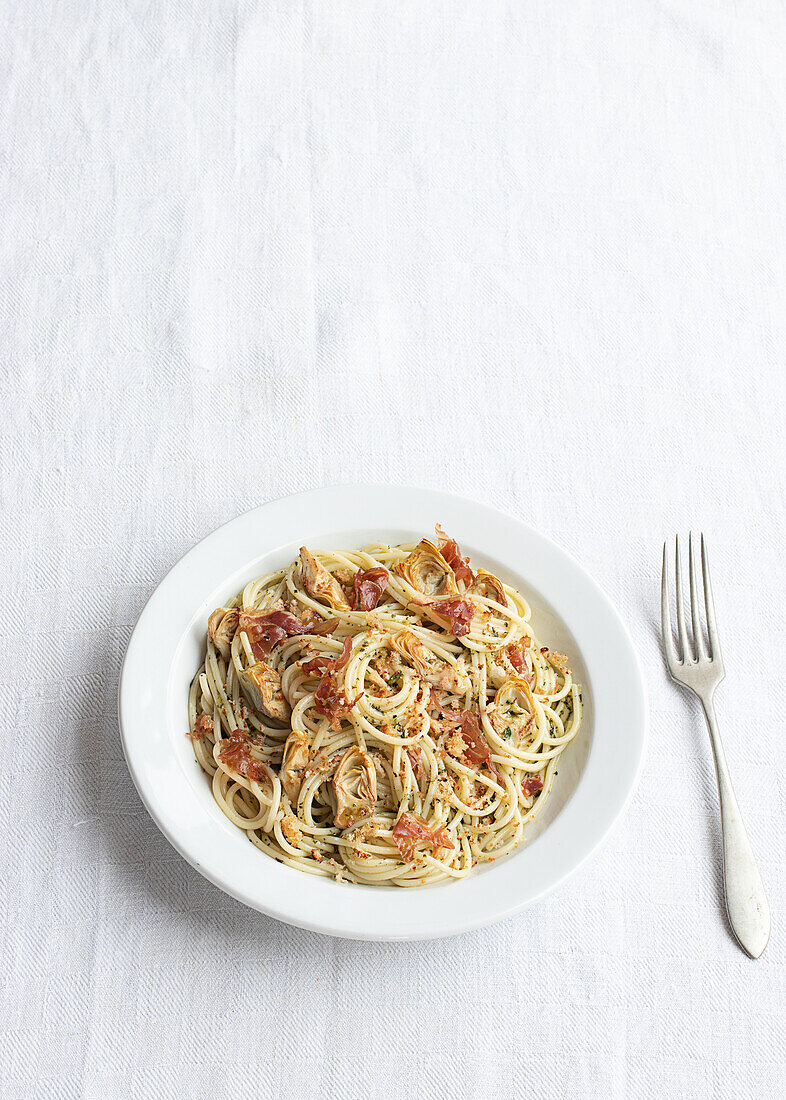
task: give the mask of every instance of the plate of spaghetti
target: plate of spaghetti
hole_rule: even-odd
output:
[[[480,504],[432,491],[384,486],[348,486],[313,491],[262,506],[220,528],[185,555],[153,593],[131,637],[121,678],[119,704],[124,750],[140,795],[166,837],[209,880],[243,902],[281,920],[320,932],[366,939],[413,939],[453,934],[509,915],[557,885],[599,845],[632,796],[645,748],[646,708],[641,673],[627,632],[606,597],[569,556],[524,524]]]

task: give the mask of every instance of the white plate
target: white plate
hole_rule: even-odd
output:
[[[187,553],[158,586],[143,611],[129,643],[120,681],[119,706],[123,744],[129,767],[144,804],[168,840],[207,879],[242,902],[285,922],[328,934],[371,940],[420,939],[454,934],[509,916],[549,891],[578,868],[608,834],[635,790],[645,748],[647,717],[643,680],[629,635],[608,599],[575,561],[546,538],[516,520],[483,505],[451,495],[412,488],[360,485],[321,489],[271,502],[226,524]],[[430,535],[438,522],[474,560],[520,588],[533,606],[533,628],[543,643],[569,654],[575,676],[583,686],[585,717],[579,734],[560,760],[558,778],[544,812],[517,852],[456,882],[422,888],[368,887],[318,878],[282,865],[258,850],[219,810],[186,736],[188,685],[202,660],[207,615],[255,576],[289,563],[304,543],[312,549],[357,548],[372,542],[402,543]]]

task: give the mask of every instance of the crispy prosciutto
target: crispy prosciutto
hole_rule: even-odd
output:
[[[290,636],[306,633],[304,624],[288,612],[280,611],[249,610],[241,612],[237,631],[246,633],[253,652],[257,655],[257,649],[264,656],[269,655],[273,648]]]
[[[443,827],[431,828],[422,816],[412,812],[407,811],[400,816],[393,829],[393,839],[403,859],[408,862],[412,861],[418,848],[426,847],[434,851],[440,848],[450,848],[454,845]]]
[[[518,642],[509,644],[504,648],[503,652],[511,665],[518,673],[524,674],[528,672],[526,656],[526,649],[529,648],[531,640],[526,634]]]
[[[445,747],[449,753],[466,764],[477,769],[485,764],[501,783],[502,777],[491,761],[491,750],[482,732],[478,715],[472,711],[463,711],[456,715],[455,725],[459,727],[446,738]]]
[[[330,719],[331,728],[336,731],[341,731],[341,719],[349,713],[364,693],[361,691],[352,701],[348,701],[344,692],[338,685],[336,673],[332,671],[327,671],[323,675],[319,685],[314,695],[314,705],[316,710]]]
[[[316,710],[330,719],[331,728],[337,731],[341,729],[341,719],[347,715],[364,693],[360,692],[352,701],[347,700],[345,693],[338,685],[338,674],[347,664],[351,655],[352,638],[347,636],[344,641],[341,654],[336,658],[330,658],[324,655],[318,655],[300,665],[308,675],[321,675],[321,680],[314,694],[314,705]]]
[[[381,567],[376,567],[366,571],[358,571],[353,577],[353,591],[350,601],[354,610],[365,611],[371,611],[376,607],[389,581],[389,574],[387,570]]]
[[[438,716],[442,719],[454,725],[458,725],[462,722],[464,712],[451,707],[445,708],[440,700],[438,692],[432,688],[430,694],[430,699],[429,706],[437,711]]]
[[[330,658],[325,655],[318,655],[301,664],[303,671],[310,675],[322,674],[327,671],[337,672],[343,669],[349,660],[352,643],[351,637],[347,637],[344,641],[341,655],[336,658]]]
[[[460,734],[463,745],[462,755],[467,762],[475,767],[491,763],[491,756],[489,746],[482,734],[477,713],[470,711],[464,711],[462,717]]]
[[[227,739],[222,743],[219,753],[221,763],[226,767],[246,778],[258,782],[267,775],[267,769],[265,765],[253,757],[250,750],[250,744],[246,731],[238,729]]]
[[[213,719],[209,716],[204,714],[197,717],[192,730],[187,733],[188,737],[195,741],[201,740],[207,733],[212,733],[214,726]]]
[[[422,754],[422,748],[420,744],[415,744],[407,747],[406,751],[413,774],[417,782],[419,782],[423,771]]]
[[[495,657],[496,662],[504,669],[509,677],[525,680],[531,688],[534,678],[527,651],[531,645],[531,639],[525,634],[519,641],[509,644],[500,650]]]
[[[469,564],[469,558],[462,558],[461,553],[456,540],[449,538],[438,523],[435,528],[437,534],[439,551],[453,570],[457,582],[463,582],[468,588],[476,580]]]
[[[269,655],[271,651],[288,637],[306,634],[320,634],[329,633],[338,625],[335,619],[321,621],[317,624],[303,622],[288,612],[281,610],[270,611],[260,610],[249,610],[240,612],[237,630],[246,633],[253,653],[259,659]]]
[[[338,626],[339,620],[335,618],[324,620],[317,616],[311,608],[302,608],[295,617],[299,617],[310,633],[323,634],[329,634]],[[296,608],[291,607],[290,610],[295,613]]]
[[[468,598],[459,596],[449,596],[425,602],[424,605],[434,613],[447,620],[451,631],[457,638],[469,633],[472,619],[474,614],[474,606]]]
[[[532,797],[544,788],[542,778],[538,775],[530,775],[522,781],[522,790],[525,797]]]

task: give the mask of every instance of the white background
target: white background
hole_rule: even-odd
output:
[[[786,358],[786,17],[778,0],[691,0],[257,3],[5,2],[0,13],[0,277],[2,520],[2,966],[2,1097],[487,1098],[780,1097],[786,1088],[784,600],[784,365]],[[434,486],[492,502],[555,538],[593,573],[623,613],[641,654],[651,698],[652,735],[645,773],[630,812],[600,855],[555,894],[509,922],[448,941],[390,946],[331,940],[282,926],[222,896],[172,851],[141,807],[122,758],[114,709],[119,665],[136,616],[160,577],[195,540],[243,510],[296,489],[366,479]],[[708,533],[728,678],[717,699],[732,775],[772,903],[774,936],[762,960],[751,962],[735,947],[722,916],[716,800],[707,739],[696,708],[665,678],[658,646],[657,599],[661,540],[692,526]]]

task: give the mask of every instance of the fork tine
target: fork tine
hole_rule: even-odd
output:
[[[684,611],[684,598],[680,552],[679,536],[676,536],[675,543],[676,602],[678,634],[678,640],[682,650],[682,661],[690,664],[693,655],[687,634]]]
[[[692,533],[689,533],[689,586],[694,650],[698,661],[708,657],[705,645],[701,621],[698,594],[692,539]]]
[[[668,543],[664,542],[663,553],[661,595],[661,609],[663,642],[669,668],[680,663],[674,644],[669,606],[667,548]]]
[[[721,660],[720,642],[717,630],[714,603],[705,540],[702,532],[701,537],[701,552],[703,583],[710,651],[710,655],[713,660]]]

